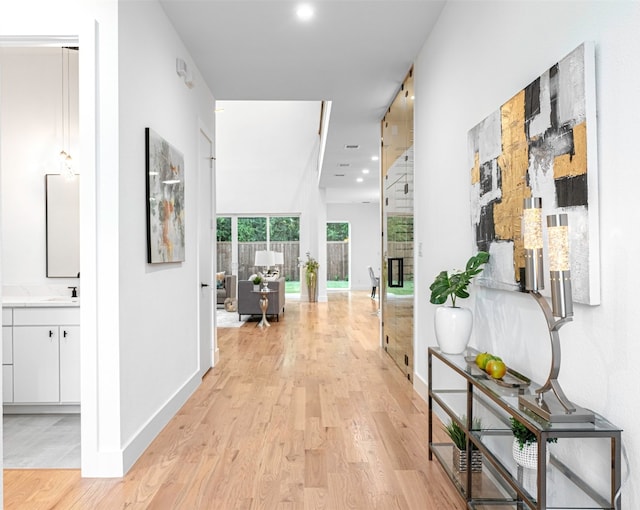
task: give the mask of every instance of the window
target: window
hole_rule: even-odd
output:
[[[231,217],[218,217],[216,221],[217,251],[216,268],[216,272],[220,272],[224,271],[227,274],[232,274],[232,226]]]
[[[350,243],[349,239],[350,235],[350,230],[349,223],[345,222],[327,222],[327,289],[342,289],[349,288],[349,277],[350,263],[349,259]]]
[[[256,251],[266,249],[283,253],[284,264],[280,268],[280,273],[287,281],[286,292],[299,292],[299,276],[298,259],[300,255],[300,218],[296,216],[271,216],[237,217],[217,217],[217,245],[218,251],[217,270],[231,273],[230,269],[237,268],[233,273],[237,275],[240,281],[263,269],[254,265]],[[231,260],[234,254],[236,259]]]
[[[237,243],[238,249],[238,280],[245,280],[262,269],[254,265],[256,251],[267,249],[267,217],[238,217],[238,224]]]

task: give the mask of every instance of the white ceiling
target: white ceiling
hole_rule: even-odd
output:
[[[320,184],[328,189],[327,196],[341,197],[333,201],[348,202],[377,201],[379,196],[377,165],[370,157],[379,153],[380,139],[380,122],[435,23],[445,0],[320,0],[305,2],[313,6],[316,15],[308,22],[299,22],[294,11],[301,2],[261,0],[160,0],[161,5],[181,37],[212,92],[217,100],[332,100],[331,114]],[[358,150],[345,150],[347,144],[360,145]],[[362,174],[363,167],[371,170],[368,176]],[[361,184],[355,181],[360,175],[366,179]],[[345,177],[336,177],[335,173],[344,173]],[[348,168],[338,166],[348,163]]]

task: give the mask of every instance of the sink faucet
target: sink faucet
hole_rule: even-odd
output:
[[[67,287],[72,290],[71,296],[72,298],[76,298],[78,297],[77,292],[77,287],[73,286],[74,287]]]

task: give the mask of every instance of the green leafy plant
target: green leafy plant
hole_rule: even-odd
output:
[[[466,434],[460,426],[455,421],[451,420],[447,425],[443,427],[443,428],[458,449],[462,451],[466,450],[466,443],[467,439]],[[475,418],[472,422],[472,430],[481,430],[481,418]],[[476,450],[478,448],[472,443],[472,449]],[[461,420],[466,422],[466,417],[462,416]]]
[[[310,252],[306,252],[307,259],[303,266],[305,269],[306,281],[308,286],[312,285],[311,284],[311,274],[317,274],[319,268],[319,264],[317,260],[310,256]]]
[[[442,271],[437,275],[430,287],[431,293],[430,302],[434,304],[444,304],[451,296],[452,306],[456,308],[456,298],[465,298],[470,297],[467,289],[472,279],[483,270],[483,266],[489,259],[489,253],[481,251],[469,259],[467,263],[464,271],[455,270],[450,272]]]
[[[262,282],[262,278],[260,275],[256,275],[250,280],[252,281],[254,285],[260,285]]]
[[[537,439],[534,433],[527,428],[519,421],[511,416],[510,420],[512,433],[517,441],[520,449],[521,450],[526,446],[537,442]],[[547,441],[549,443],[556,443],[558,438],[548,438]]]

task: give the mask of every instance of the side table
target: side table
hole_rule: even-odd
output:
[[[262,312],[262,318],[257,326],[262,328],[267,327],[271,327],[266,317],[266,313],[268,306],[268,294],[272,293],[277,291],[272,290],[267,287],[262,287],[260,290],[251,292],[255,293],[260,294],[259,305]]]

